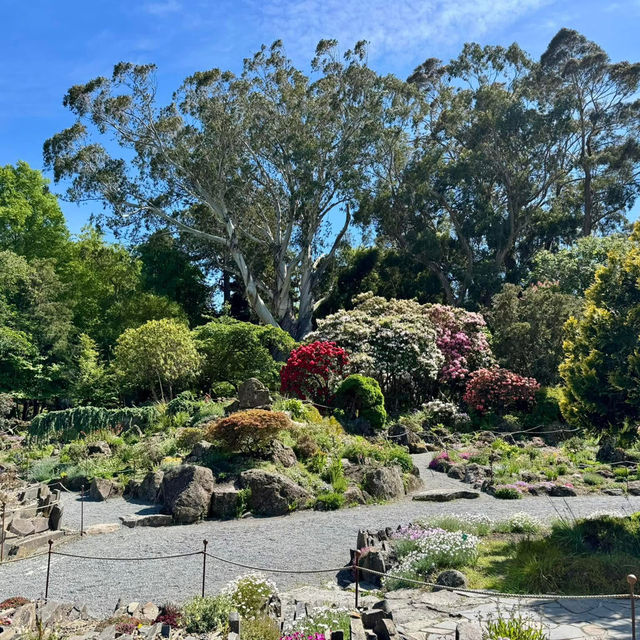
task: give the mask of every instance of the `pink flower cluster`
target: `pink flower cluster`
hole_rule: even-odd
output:
[[[443,451],[435,456],[429,463],[429,469],[435,470],[439,470],[443,463],[450,463],[451,459],[447,451]]]
[[[437,527],[425,528],[415,525],[407,525],[409,526],[401,527],[392,534],[392,539],[417,540],[427,538],[435,534],[444,533],[443,529]]]
[[[454,382],[466,379],[470,371],[480,366],[491,353],[485,330],[486,323],[481,314],[475,313],[444,305],[436,304],[427,307],[426,313],[435,326],[437,336],[436,343],[445,359],[440,371],[440,377],[443,381]]]
[[[528,410],[534,405],[536,400],[535,396],[540,387],[539,383],[534,378],[524,377],[505,369],[498,367],[480,369],[471,373],[463,399],[468,406],[481,414],[491,411],[498,411],[502,413],[511,410]]]

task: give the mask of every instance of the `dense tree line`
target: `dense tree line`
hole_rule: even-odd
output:
[[[360,294],[451,305],[485,313],[493,338],[493,350],[500,364],[549,385],[559,382],[564,322],[582,309],[584,293],[611,252],[629,251],[627,215],[637,198],[639,186],[640,63],[612,62],[604,50],[575,31],[561,29],[537,61],[515,44],[507,48],[469,44],[448,64],[430,57],[405,80],[370,69],[364,42],[340,56],[335,41],[321,41],[308,74],[294,67],[279,42],[246,60],[240,75],[216,69],[192,74],[164,106],[156,101],[153,65],[116,64],[111,78],[101,77],[71,88],[63,100],[77,121],[44,143],[44,158],[55,179],[66,181],[70,200],[94,199],[107,206],[99,221],[125,237],[126,245],[109,242],[94,225],[71,238],[59,207],[41,174],[22,163],[0,169],[0,390],[23,398],[24,410],[90,401],[114,402],[111,361],[137,334],[127,333],[151,321],[175,320],[189,331],[220,314],[284,329],[297,341],[317,327],[317,321],[342,309],[353,310]],[[351,230],[362,232],[367,241],[356,247]],[[186,351],[196,357],[188,338],[180,334]],[[163,325],[150,325],[149,331],[164,335]],[[212,327],[193,335],[217,335]]]

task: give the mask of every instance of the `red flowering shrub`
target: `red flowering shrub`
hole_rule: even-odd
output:
[[[536,402],[536,393],[540,387],[539,383],[533,378],[523,377],[511,371],[497,367],[488,369],[480,369],[470,374],[463,399],[470,408],[481,414],[491,411],[502,413],[512,410],[529,410]]]
[[[317,404],[330,405],[335,387],[343,377],[345,369],[348,363],[348,356],[345,350],[337,346],[335,342],[323,341],[317,341],[307,345],[303,345],[293,350],[286,364],[280,371],[281,383],[281,392],[292,394],[303,400],[308,399]]]

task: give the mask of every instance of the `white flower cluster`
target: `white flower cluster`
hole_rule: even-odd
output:
[[[285,635],[297,632],[306,636],[315,633],[323,633],[329,631],[336,631],[344,626],[345,621],[340,619],[349,615],[351,609],[338,607],[320,606],[322,607],[315,607],[303,618],[293,621],[285,622],[284,631]]]
[[[596,520],[606,516],[618,518],[626,517],[626,514],[620,511],[612,510],[599,510],[591,513],[584,518],[586,520]]]
[[[271,597],[278,594],[277,588],[274,582],[268,579],[260,573],[251,573],[239,577],[228,583],[221,591],[221,595],[226,596],[232,601],[238,612],[244,619],[253,619],[266,609]]]
[[[543,528],[543,524],[540,519],[526,512],[516,512],[509,517],[507,521],[509,530],[514,533],[535,533],[539,531]]]
[[[442,530],[432,529],[431,534],[416,541],[417,549],[409,553],[392,573],[400,576],[415,575],[423,576],[432,570],[438,568],[452,568],[472,564],[477,559],[479,538],[473,535],[457,531],[453,532]],[[386,585],[395,579],[387,577],[383,581]]]

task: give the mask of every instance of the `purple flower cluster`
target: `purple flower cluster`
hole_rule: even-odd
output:
[[[451,459],[447,451],[443,451],[435,456],[428,465],[430,469],[435,470],[440,470],[441,462],[450,462]]]

